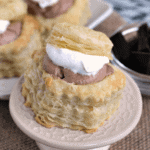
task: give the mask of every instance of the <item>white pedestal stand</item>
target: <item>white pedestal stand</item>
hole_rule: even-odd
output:
[[[120,101],[120,105],[119,109],[115,112],[109,120],[105,122],[103,126],[99,127],[98,131],[92,134],[87,134],[81,131],[72,130],[65,128],[60,128],[54,127],[50,129],[42,126],[36,122],[34,118],[34,114],[31,109],[24,106],[24,102],[25,102],[24,98],[21,94],[21,87],[23,80],[23,76],[19,79],[14,87],[10,96],[9,106],[11,115],[14,121],[21,130],[31,138],[35,140],[38,146],[42,150],[61,150],[59,149],[68,150],[109,150],[110,144],[114,143],[128,135],[135,127],[139,121],[142,111],[142,100],[141,95],[139,89],[133,79],[125,73],[127,81],[126,86],[123,93],[123,97]]]
[[[38,142],[36,142],[36,143],[40,149],[41,150],[62,150],[60,149],[49,147]],[[109,150],[110,146],[109,144],[108,146],[106,146],[98,148],[90,149],[85,149],[88,150]],[[76,148],[76,150],[77,150],[77,149]]]

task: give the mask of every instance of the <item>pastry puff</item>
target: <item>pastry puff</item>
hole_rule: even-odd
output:
[[[35,51],[32,56],[32,62],[30,67],[26,71],[24,75],[24,82],[22,86],[22,94],[25,98],[25,105],[32,108],[35,114],[35,118],[38,123],[49,128],[54,126],[58,126],[65,127],[72,129],[85,131],[87,133],[93,133],[103,124],[105,120],[109,119],[112,114],[116,111],[119,106],[122,95],[123,88],[125,87],[126,81],[125,75],[118,69],[110,64],[114,69],[114,73],[106,77],[101,81],[96,83],[92,83],[84,85],[77,85],[73,83],[69,83],[59,78],[54,77],[49,74],[44,70],[43,65],[43,59],[47,51],[44,50],[40,51]],[[109,39],[105,37],[103,33],[97,33],[93,31],[85,32],[89,29],[82,27],[78,27],[64,23],[61,24],[58,24],[53,28],[50,36],[48,40],[51,44],[55,45],[58,40],[58,44],[57,46],[61,47],[60,42],[62,38],[62,46],[65,41],[66,37],[69,37],[69,41],[75,43],[81,45],[87,40],[88,45],[88,41],[94,45],[93,40],[96,41],[95,45],[98,45],[98,40],[100,45],[105,45],[104,41],[107,43],[111,43]],[[66,47],[67,48],[73,51],[76,46],[72,47],[72,43],[70,47],[67,42]],[[92,49],[84,49],[84,53],[89,54]],[[62,34],[59,33],[63,27],[67,31]],[[81,34],[75,34],[77,30],[83,29]],[[101,54],[105,55],[108,54],[104,52]],[[53,40],[53,35],[57,40]],[[72,41],[73,37],[77,37],[73,41]],[[81,53],[81,46],[79,50]],[[98,50],[98,46],[95,46]],[[94,35],[91,33],[96,33]],[[100,55],[100,53],[97,54]]]
[[[67,10],[68,11],[64,13],[57,17],[48,19],[43,17],[35,16],[36,18],[45,29],[51,30],[54,24],[62,22],[67,22],[78,25],[78,24],[80,25],[84,25],[86,24],[88,19],[90,18],[91,14],[89,6],[89,1],[87,0],[74,0],[74,3],[72,7]]]
[[[27,12],[27,5],[25,4],[24,3],[22,0],[0,0],[0,19],[3,20],[20,20]]]
[[[58,47],[65,48],[75,51],[78,51],[85,54],[92,55],[105,56],[109,58],[110,59],[112,59],[111,52],[111,50],[113,46],[112,42],[109,39],[104,33],[95,31],[90,29],[86,27],[78,26],[67,23],[59,23],[54,26],[53,29],[50,34],[46,41],[46,42]]]
[[[20,36],[14,41],[10,43],[0,46],[0,78],[5,77],[21,76],[24,72],[27,66],[31,61],[31,55],[34,50],[41,49],[42,45],[41,40],[39,29],[40,28],[38,22],[31,16],[27,15],[26,14],[22,20],[21,19],[22,27],[22,28]]]

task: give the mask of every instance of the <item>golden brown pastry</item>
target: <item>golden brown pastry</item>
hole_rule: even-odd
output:
[[[24,75],[25,80],[22,86],[22,94],[25,98],[25,105],[32,108],[35,114],[35,118],[38,123],[47,127],[59,126],[77,130],[82,130],[88,133],[92,133],[96,131],[104,122],[106,120],[116,111],[119,106],[122,95],[123,88],[125,87],[126,81],[125,75],[118,69],[108,63],[108,65],[112,72],[106,75],[99,81],[93,82],[90,75],[81,75],[80,73],[71,73],[70,77],[74,74],[74,81],[80,75],[83,80],[87,80],[90,78],[90,83],[82,82],[69,82],[67,78],[72,70],[67,69],[70,71],[65,74],[66,68],[58,65],[52,60],[47,60],[48,51],[46,46],[46,50],[44,49],[40,51],[35,51],[32,56],[33,60],[30,67],[26,71]],[[81,55],[85,54],[89,56],[101,56],[106,57],[111,59],[111,55],[110,53],[112,46],[112,44],[108,37],[102,33],[91,30],[87,28],[66,23],[61,23],[54,26],[47,40],[48,44],[49,44],[56,48],[56,52],[60,48],[68,49],[69,52],[76,52],[78,51]],[[93,78],[97,77],[96,75],[92,75]],[[64,52],[61,50],[60,54]]]
[[[27,66],[31,61],[31,55],[34,50],[41,49],[42,45],[39,30],[40,27],[37,21],[32,17],[28,15],[25,15],[23,18],[16,21],[12,19],[13,20],[9,20],[10,22],[10,24],[7,29],[4,33],[0,34],[0,78],[5,77],[21,76],[24,72]],[[19,0],[15,2],[17,3],[20,2]],[[1,17],[0,19],[1,21]]]
[[[22,18],[27,12],[27,5],[25,4],[24,3],[22,0],[0,0],[0,19],[5,20],[17,20]]]
[[[47,28],[45,29],[51,30],[52,26],[56,23],[64,22],[68,22],[74,24],[84,25],[88,22],[87,21],[91,15],[90,9],[89,8],[89,4],[88,0],[58,0],[55,4],[51,6],[47,6],[46,8],[41,8],[37,0],[24,0],[25,2],[28,6],[28,13],[29,13],[36,17],[37,20],[41,23],[42,27]]]
[[[92,55],[106,56],[110,59],[112,59],[111,54],[111,50],[113,45],[112,43],[105,34],[101,32],[97,32],[93,30],[86,28],[81,27],[83,26],[74,26],[68,23],[61,23],[63,24],[58,24],[53,27],[53,29],[50,34],[46,41],[49,43],[58,47],[72,49],[70,50],[78,51],[85,54]]]

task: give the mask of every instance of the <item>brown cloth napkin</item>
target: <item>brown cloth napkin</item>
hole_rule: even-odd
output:
[[[34,140],[33,140],[24,134],[15,124],[12,119],[10,115],[9,108],[9,101],[4,101],[0,100],[0,150],[39,150]],[[111,145],[111,146],[110,150],[150,150],[150,97],[146,96],[142,96],[143,100],[143,112],[140,121],[134,130],[127,136],[123,139]],[[126,23],[120,15],[115,12],[114,11],[110,17],[109,17],[102,23],[97,27],[96,26],[95,30],[103,32],[109,36],[119,27],[125,24],[127,24]]]

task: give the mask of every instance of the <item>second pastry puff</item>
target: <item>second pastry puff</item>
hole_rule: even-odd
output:
[[[27,6],[26,5],[25,6],[23,1],[19,0],[13,0],[15,1],[9,0],[5,0],[7,1],[0,1],[0,31],[0,78],[5,77],[21,76],[24,72],[27,66],[31,61],[31,55],[34,50],[41,49],[42,45],[41,40],[39,29],[39,25],[38,23],[32,16],[26,15]]]
[[[89,7],[89,3],[88,0],[44,0],[46,1],[40,0],[24,0],[28,6],[28,13],[33,15],[39,21],[42,26],[43,27],[49,30],[51,30],[52,26],[56,23],[64,22],[68,22],[74,24],[84,25],[88,22],[87,21],[91,15]]]

